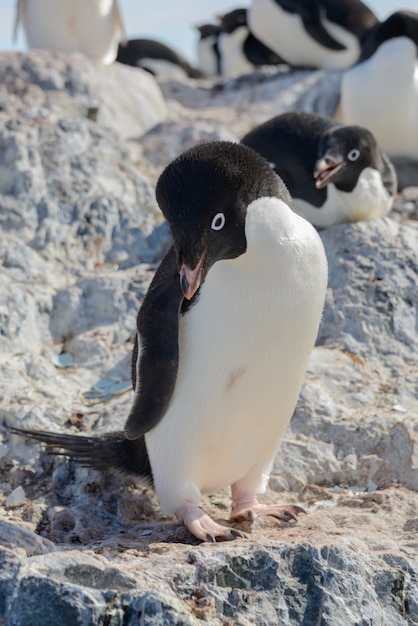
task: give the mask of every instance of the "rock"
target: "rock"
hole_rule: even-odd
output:
[[[142,71],[130,68],[122,75],[117,66],[98,70],[79,56],[54,55],[35,51],[0,55],[0,299],[1,493],[26,495],[17,508],[8,508],[6,495],[0,501],[0,621],[7,626],[66,624],[229,626],[378,624],[405,625],[418,622],[418,479],[417,432],[418,274],[416,195],[412,189],[399,195],[389,216],[372,221],[335,226],[321,232],[329,263],[329,287],[321,328],[294,416],[276,458],[265,501],[290,501],[307,509],[295,525],[264,519],[238,525],[248,538],[225,544],[199,545],[183,526],[161,514],[153,493],[125,477],[88,470],[62,458],[52,459],[37,445],[9,433],[6,425],[95,434],[121,429],[131,406],[130,365],[137,312],[160,259],[170,244],[168,229],[155,203],[154,183],[163,166],[182,149],[213,138],[237,140],[253,126],[287,109],[298,108],[325,113],[334,107],[339,81],[338,73],[266,71],[217,85],[208,81],[160,82],[167,113],[130,124],[128,131],[120,119],[104,116],[115,105],[121,114],[126,104],[117,104],[124,80],[142,81]],[[228,520],[230,502],[228,490],[205,498],[204,507],[214,519]],[[108,76],[120,87],[107,88]]]
[[[13,508],[21,506],[25,504],[26,500],[25,492],[21,486],[19,486],[11,492],[8,496],[5,504],[6,508]]]
[[[51,552],[55,550],[55,545],[50,541],[38,535],[26,528],[17,526],[17,525],[0,520],[0,535],[1,545],[9,550],[14,550],[18,549],[23,551],[29,557]]]
[[[1,108],[14,118],[18,114],[29,119],[49,114],[49,110],[96,120],[108,127],[113,128],[120,137],[127,138],[144,132],[166,117],[167,111],[164,99],[155,80],[148,72],[116,63],[109,66],[103,66],[90,61],[86,56],[76,53],[69,54],[44,50],[34,50],[24,53],[1,52],[0,59]]]

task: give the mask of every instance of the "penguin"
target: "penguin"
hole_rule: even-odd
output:
[[[360,56],[363,41],[369,31],[378,21],[374,13],[359,0],[253,0],[249,13],[248,22],[251,30],[261,41],[278,54],[291,66],[337,70],[342,70],[356,63]]]
[[[387,214],[391,208],[397,188],[396,174],[390,159],[379,147],[371,132],[359,126],[345,126],[329,118],[312,113],[288,112],[273,118],[255,128],[243,137],[241,142],[261,154],[286,184],[298,210],[317,228],[324,228],[339,223],[366,220]]]
[[[98,437],[19,430],[12,431],[42,441],[90,466],[116,469],[135,475],[152,484],[163,511],[176,516],[201,541],[229,540],[242,535],[240,531],[214,521],[199,506],[202,495],[231,486],[233,521],[266,515],[290,521],[302,510],[295,505],[258,503],[257,492],[264,491],[280,441],[293,413],[320,322],[327,285],[327,260],[321,240],[313,225],[295,212],[286,187],[261,156],[239,143],[217,141],[202,144],[185,151],[167,166],[156,183],[156,199],[171,229],[173,245],[160,264],[139,311],[132,367],[134,399],[123,431]]]
[[[412,40],[417,45],[417,57],[418,55],[418,13],[406,10],[402,10],[394,12],[385,21],[377,23],[369,32],[365,40],[359,62],[367,60],[372,56],[383,42],[400,37],[406,37]]]
[[[168,46],[158,41],[154,40],[139,38],[141,39],[132,39],[122,43],[119,46],[116,61],[128,65],[140,67],[157,77],[173,79],[186,77],[195,78],[201,78],[205,75],[197,69],[192,67],[185,58]]]
[[[275,65],[284,63],[283,59],[260,41],[250,32],[247,21],[247,9],[240,8],[220,16],[218,16],[221,30],[218,36],[218,44],[221,61],[221,74],[225,77],[233,77],[253,72],[258,67],[268,65]]]
[[[338,110],[338,119],[347,124],[359,124],[368,128],[372,131],[382,148],[392,157],[418,158],[418,14],[410,11],[398,11],[373,29],[365,43],[363,60],[355,66],[344,72],[341,82],[340,100]]]
[[[116,57],[119,41],[124,39],[124,30],[118,0],[52,0],[18,0],[17,4],[15,24],[15,38],[20,24],[22,24],[29,48],[39,48],[67,52],[81,52],[94,61],[107,65],[113,63]]]
[[[218,43],[218,39],[221,29],[218,24],[203,24],[196,27],[199,33],[199,39],[197,43],[197,48],[198,68],[205,76],[210,77],[216,76],[221,74],[221,68],[220,55]]]

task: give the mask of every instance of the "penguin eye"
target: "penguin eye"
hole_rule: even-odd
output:
[[[216,231],[220,230],[224,227],[225,223],[225,217],[224,213],[219,212],[221,213],[218,213],[214,216],[211,224],[211,228]]]
[[[359,157],[360,155],[360,151],[357,149],[352,149],[348,154],[347,156],[348,160],[352,161],[356,161]]]

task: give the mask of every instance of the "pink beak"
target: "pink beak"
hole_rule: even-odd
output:
[[[322,158],[317,161],[314,170],[315,185],[318,190],[326,186],[334,177],[337,173],[342,167],[344,163],[332,161],[328,159]]]
[[[199,288],[203,279],[203,265],[206,255],[205,251],[200,258],[195,268],[191,269],[187,264],[183,263],[180,269],[180,283],[184,296],[187,300],[191,299]]]

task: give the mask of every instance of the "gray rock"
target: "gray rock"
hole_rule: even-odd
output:
[[[33,50],[25,53],[2,52],[0,56],[0,83],[3,87],[0,100],[2,110],[14,118],[17,114],[30,120],[50,115],[49,111],[62,113],[95,119],[106,126],[111,127],[122,137],[127,138],[144,132],[165,118],[167,111],[160,89],[152,76],[139,68],[133,68],[116,63],[109,66],[102,66],[94,63],[82,54],[75,53],[69,54],[44,50]]]

